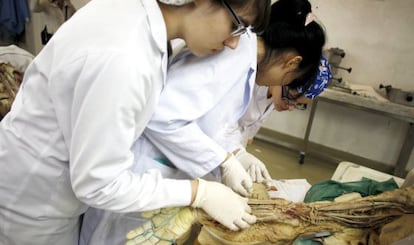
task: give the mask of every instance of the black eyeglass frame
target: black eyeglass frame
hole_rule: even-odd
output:
[[[243,23],[239,17],[226,0],[222,0],[222,2],[225,7],[232,17],[233,22],[236,26],[237,28],[229,35],[232,37],[237,37],[247,32],[247,27]]]

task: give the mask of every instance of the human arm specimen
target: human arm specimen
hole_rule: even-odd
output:
[[[344,202],[316,202],[307,204],[301,203],[295,203],[281,199],[269,200],[263,200],[253,199],[249,200],[249,204],[252,208],[252,212],[257,218],[257,223],[246,229],[236,232],[231,231],[220,225],[198,209],[183,208],[180,212],[188,216],[187,222],[190,228],[193,223],[200,223],[216,236],[232,244],[266,243],[277,244],[290,244],[300,235],[323,231],[332,232],[332,236],[324,239],[324,244],[366,244],[367,238],[371,230],[378,228],[404,215],[414,213],[414,186],[383,193],[379,195],[366,197]],[[132,241],[137,237],[129,236],[131,244],[139,244]],[[178,223],[168,224],[168,227],[175,227]],[[184,220],[184,218],[170,220],[174,222]],[[178,239],[179,233],[176,238],[171,239]]]

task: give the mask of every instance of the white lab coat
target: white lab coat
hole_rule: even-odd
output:
[[[0,244],[15,245],[41,245],[50,244],[73,245],[78,243],[79,231],[79,216],[90,206],[120,212],[139,211],[167,206],[189,205],[191,196],[190,181],[164,180],[158,172],[152,171],[139,175],[132,172],[133,156],[130,148],[140,135],[154,110],[164,83],[167,62],[166,31],[161,12],[155,0],[125,0],[121,3],[116,0],[93,0],[79,11],[57,31],[26,71],[25,78],[11,110],[0,123]]]
[[[215,180],[214,176],[205,176],[218,166],[226,158],[227,151],[215,140],[220,140],[227,124],[234,124],[245,111],[251,98],[255,81],[255,75],[257,51],[257,40],[255,34],[249,32],[249,36],[243,35],[236,50],[227,49],[210,57],[196,57],[186,52],[178,55],[169,68],[166,86],[161,94],[160,102],[149,124],[152,128],[149,133],[166,152],[162,152],[148,140],[146,132],[133,146],[133,151],[136,157],[133,171],[142,172],[151,168],[159,170],[164,177],[181,179],[203,177],[211,180]],[[85,215],[82,228],[80,245],[116,245],[125,243],[125,235],[128,231],[137,227],[145,221],[138,213],[128,213],[122,214],[94,209],[89,209]]]
[[[246,148],[247,142],[255,136],[265,121],[270,115],[274,108],[273,102],[271,98],[267,98],[268,90],[269,88],[266,86],[260,86],[255,83],[253,95],[248,108],[245,113],[238,121],[238,122],[226,128],[226,132],[224,133],[223,137],[225,141],[224,145],[231,151],[241,148]]]
[[[156,111],[153,115],[144,133],[148,138],[165,156],[171,162],[177,167],[193,178],[201,177],[212,171],[226,158],[227,150],[220,145],[222,135],[228,124],[234,124],[244,113],[252,95],[256,75],[257,57],[257,38],[255,34],[241,35],[237,49],[233,50],[227,49],[220,53],[209,57],[199,58],[192,56],[179,56],[169,69],[168,74],[168,80]]]
[[[84,215],[81,231],[79,245],[122,245],[126,242],[125,237],[127,232],[136,228],[148,220],[142,218],[140,212],[121,213],[108,211],[94,208],[89,208]],[[167,166],[150,157],[151,156],[158,156],[160,155],[154,147],[147,140],[143,134],[135,143],[132,149],[135,156],[134,164],[131,170],[136,173],[144,173],[151,169],[155,169],[162,174],[163,177],[173,179],[191,179],[185,173],[176,169]],[[176,189],[176,191],[181,191],[180,189]]]

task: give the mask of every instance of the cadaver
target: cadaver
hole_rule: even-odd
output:
[[[380,232],[386,228],[391,231],[391,240],[400,239],[414,232],[414,186],[404,188],[386,192],[375,196],[361,197],[353,200],[338,202],[331,202],[295,203],[282,199],[269,199],[262,196],[249,199],[249,204],[252,208],[252,212],[257,218],[257,222],[248,229],[235,232],[227,229],[210,218],[206,213],[199,209],[194,209],[189,207],[160,209],[144,213],[144,217],[148,218],[148,222],[128,233],[126,237],[126,245],[143,244],[184,244],[188,237],[194,224],[201,224],[202,228],[198,240],[199,244],[205,245],[216,244],[291,244],[300,236],[322,232],[327,232],[331,235],[318,240],[323,244],[339,245],[344,244],[352,245],[379,244]]]

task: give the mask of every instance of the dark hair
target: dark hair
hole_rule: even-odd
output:
[[[251,12],[254,14],[253,22],[249,24],[254,28],[251,29],[255,32],[260,32],[264,31],[267,26],[269,22],[271,8],[271,0],[226,0],[234,9],[242,12],[246,11]],[[216,0],[217,3],[222,3],[222,0]]]
[[[305,26],[306,17],[311,11],[311,3],[307,0],[279,0],[271,6],[271,12],[269,24],[265,31],[259,35],[263,39],[265,46],[265,54],[263,59],[259,64],[267,68],[275,57],[281,57],[286,51],[296,51],[302,57],[302,61],[300,62],[299,69],[305,71],[301,78],[292,82],[288,87],[295,88],[299,86],[303,86],[306,81],[313,79],[316,75],[322,53],[322,49],[325,43],[325,33],[323,29],[317,22],[313,21]]]

